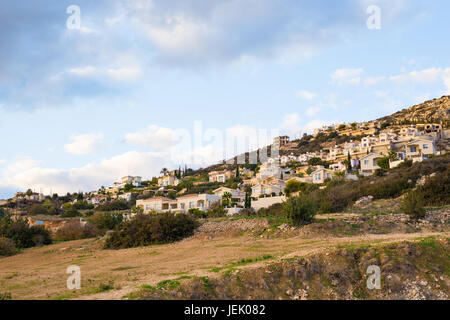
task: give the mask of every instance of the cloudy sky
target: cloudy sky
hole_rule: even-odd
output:
[[[277,132],[297,136],[325,123],[371,120],[426,100],[450,93],[450,44],[448,40],[450,3],[445,0],[426,1],[414,0],[352,0],[330,1],[272,0],[102,0],[96,1],[2,0],[0,6],[0,198],[11,197],[15,191],[31,188],[45,192],[87,191],[111,184],[123,175],[140,175],[147,179],[158,174],[162,167],[176,168],[180,165],[205,166],[233,153],[237,146],[221,147],[232,137],[258,133],[258,144],[266,143]],[[381,9],[380,29],[368,29],[367,22],[373,12],[366,9],[374,5]]]

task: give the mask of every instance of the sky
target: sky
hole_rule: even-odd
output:
[[[0,168],[0,199],[12,197],[15,192],[32,189],[46,194],[96,190],[102,186],[108,186],[125,175],[139,175],[145,179],[157,176],[163,167],[175,169],[181,166],[204,167],[242,151],[269,144],[274,135],[286,134],[294,138],[325,124],[372,120],[425,101],[450,94],[450,44],[448,40],[450,3],[445,0],[357,0],[327,1],[277,0],[141,0],[56,1],[44,0],[24,1],[4,0],[0,3]]]

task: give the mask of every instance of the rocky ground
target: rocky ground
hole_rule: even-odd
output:
[[[216,278],[200,277],[172,282],[170,287],[162,286],[141,291],[140,296],[147,299],[288,299],[296,300],[317,299],[395,299],[422,300],[429,299],[448,300],[450,293],[450,258],[448,254],[450,243],[448,238],[434,239],[430,238],[415,242],[392,243],[388,245],[360,247],[356,246],[346,246],[335,250],[300,258],[289,259],[258,268],[228,272]],[[380,266],[381,274],[381,289],[368,289],[367,282],[369,276],[367,272],[368,266]]]

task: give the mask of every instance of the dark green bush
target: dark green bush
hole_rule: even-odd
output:
[[[282,204],[284,214],[290,223],[294,225],[300,225],[312,222],[317,212],[317,205],[315,201],[311,198],[305,195],[298,195],[300,196],[290,198]]]
[[[122,199],[119,200],[118,200],[103,204],[104,205],[100,205],[96,208],[94,209],[97,211],[118,211],[131,209],[129,204],[126,200]]]
[[[0,236],[8,238],[12,240],[18,248],[28,248],[36,246],[51,244],[52,242],[51,237],[49,231],[42,226],[30,226],[27,220],[21,219],[14,220],[7,216],[0,220]]]
[[[400,204],[400,211],[409,215],[414,219],[420,219],[425,217],[426,213],[424,206],[424,198],[422,193],[418,190],[414,190],[409,192],[402,200]]]
[[[175,215],[171,213],[165,213],[167,214],[149,215],[138,214],[132,219],[117,226],[113,233],[106,239],[105,248],[114,249],[128,248],[158,244],[169,243],[180,240],[193,234],[194,231],[198,224],[193,218],[188,215],[183,214]]]
[[[124,215],[115,213],[107,212],[97,212],[88,219],[89,222],[96,226],[99,230],[106,231],[111,230],[113,229],[123,221],[123,216]]]

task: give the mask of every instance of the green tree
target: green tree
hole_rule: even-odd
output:
[[[225,192],[222,197],[222,204],[224,207],[228,207],[232,205],[231,204],[232,194],[228,192]]]
[[[424,197],[422,193],[418,190],[414,190],[409,192],[402,200],[400,204],[400,210],[405,213],[409,215],[414,219],[420,219],[425,217],[426,213],[424,206]]]
[[[377,160],[377,164],[380,168],[384,170],[388,170],[389,168],[389,163],[390,157],[388,156],[381,158]]]
[[[134,186],[132,184],[128,183],[126,183],[124,187],[124,192],[129,192],[134,189]]]
[[[310,197],[306,195],[301,194],[300,196],[294,197],[289,198],[282,206],[285,216],[292,225],[300,225],[312,222],[318,210],[316,202]]]

